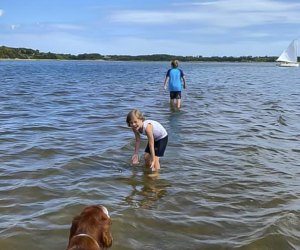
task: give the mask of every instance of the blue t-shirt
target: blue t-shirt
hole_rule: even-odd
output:
[[[182,70],[177,68],[172,68],[167,71],[166,77],[169,77],[169,82],[168,87],[169,85],[169,91],[182,91],[182,83],[181,79],[183,78],[184,74]]]

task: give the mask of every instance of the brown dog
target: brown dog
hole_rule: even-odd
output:
[[[113,239],[110,231],[110,227],[112,223],[106,207],[99,205],[92,205],[84,208],[80,215],[74,217],[70,231],[69,242],[67,250],[100,250],[105,249],[111,247]]]

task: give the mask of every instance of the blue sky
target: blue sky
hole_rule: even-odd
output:
[[[300,27],[300,0],[153,0],[149,1],[139,0],[26,0],[0,0],[0,45],[12,47],[22,47],[36,49],[45,52],[78,54],[83,53],[98,53],[104,55],[128,55],[167,54],[187,56],[277,56],[287,47],[290,41],[299,37]]]

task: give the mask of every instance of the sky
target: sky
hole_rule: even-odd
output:
[[[17,48],[28,48],[46,52],[78,55],[84,53],[98,53],[102,55],[140,55],[163,54],[187,56],[278,56],[288,45],[294,39],[298,39],[300,31],[300,0],[153,0],[149,1],[141,0],[0,0],[0,46],[5,46]]]

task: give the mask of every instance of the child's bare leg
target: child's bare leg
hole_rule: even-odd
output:
[[[147,167],[149,167],[150,169],[151,165],[151,155],[149,153],[145,153],[144,157],[145,161],[146,168]],[[154,170],[159,170],[160,168],[160,166],[159,157],[155,156],[154,159]]]
[[[170,99],[170,108],[173,109],[175,104],[174,99]]]
[[[177,99],[177,108],[180,109],[181,107],[181,99]]]
[[[145,165],[148,167],[152,166],[151,165],[151,155],[149,153],[145,153],[144,155]]]
[[[160,168],[160,166],[159,157],[155,156],[154,162],[154,166],[155,170],[159,170]]]

